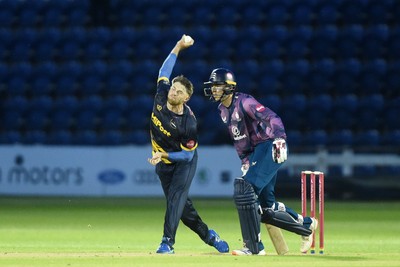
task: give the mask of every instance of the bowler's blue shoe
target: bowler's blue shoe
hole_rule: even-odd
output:
[[[161,243],[157,251],[156,252],[156,253],[163,254],[174,254],[174,252],[173,248],[169,246],[169,245],[165,243]]]
[[[208,244],[214,247],[221,253],[225,253],[229,252],[229,246],[226,241],[222,240],[219,236],[215,231],[210,229],[208,232]]]

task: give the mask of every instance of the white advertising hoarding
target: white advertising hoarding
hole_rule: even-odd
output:
[[[146,162],[151,153],[151,146],[101,147],[76,147],[20,146],[0,146],[0,195],[75,196],[159,196],[163,195],[160,183],[152,165]],[[198,149],[199,156],[198,167],[190,192],[190,196],[233,196],[233,179],[240,174],[240,161],[233,147],[222,147],[203,147]]]

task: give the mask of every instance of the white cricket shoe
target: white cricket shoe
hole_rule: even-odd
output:
[[[245,247],[239,250],[234,250],[232,251],[232,255],[239,256],[245,256],[252,255],[265,256],[266,254],[265,250],[260,250],[258,254],[254,254],[247,248]]]
[[[310,249],[313,241],[313,238],[315,231],[316,230],[318,226],[318,222],[315,218],[311,218],[312,222],[309,229],[313,232],[308,236],[303,236],[301,237],[302,241],[301,243],[300,252],[305,253]]]

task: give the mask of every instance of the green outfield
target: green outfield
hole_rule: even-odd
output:
[[[156,255],[155,251],[161,239],[165,204],[163,199],[109,198],[28,198],[0,197],[0,266],[41,266],[83,266],[87,267],[118,266],[266,266],[342,266],[400,266],[400,202],[383,202],[325,201],[325,212],[325,255],[302,255],[298,252],[300,240],[296,235],[284,232],[290,251],[289,255],[277,256],[271,245],[265,227],[262,228],[263,241],[266,246],[268,255],[264,257],[258,256],[236,257],[229,254],[218,254],[214,248],[207,246],[193,233],[181,224],[178,230],[175,255]],[[231,248],[241,248],[240,230],[236,211],[232,199],[194,199],[195,206],[199,211],[203,219],[229,243]],[[290,200],[285,203],[298,210],[301,202]]]

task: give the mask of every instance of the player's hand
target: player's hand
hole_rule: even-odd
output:
[[[244,177],[246,175],[249,168],[249,163],[244,163],[246,164],[242,164],[241,169],[242,173],[242,177]]]
[[[194,43],[194,41],[191,36],[187,35],[184,34],[178,42],[178,43],[180,47],[180,49],[184,49],[189,47],[193,45]]]
[[[272,158],[274,162],[278,163],[282,163],[287,160],[287,152],[286,141],[282,138],[277,138],[273,141],[272,148]]]
[[[158,164],[161,160],[162,156],[161,152],[157,152],[151,157],[153,158],[148,158],[148,162],[154,166]]]

